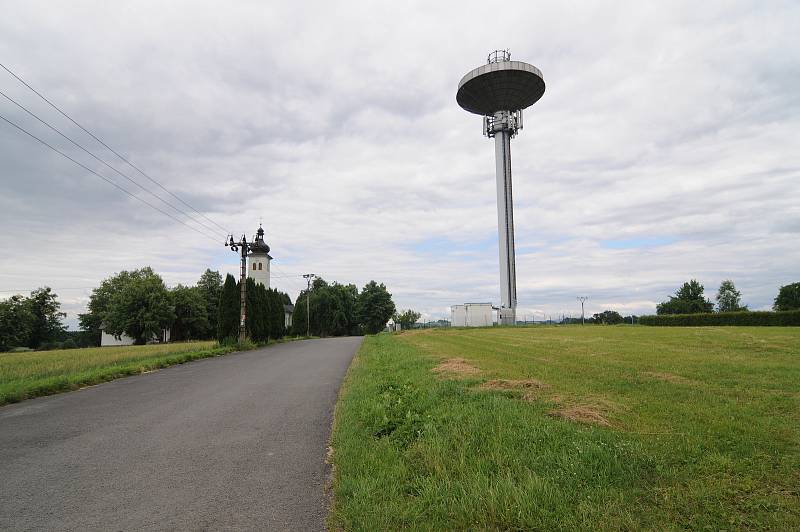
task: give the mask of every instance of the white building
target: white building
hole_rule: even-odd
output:
[[[248,277],[253,278],[255,282],[260,284],[269,290],[270,286],[270,265],[272,258],[269,254],[270,248],[264,241],[264,231],[261,225],[257,231],[255,239],[252,245],[250,254],[248,256],[248,266],[247,264]],[[294,305],[284,305],[285,325],[287,330],[291,328]]]
[[[101,338],[100,345],[101,347],[108,346],[127,346],[134,345],[135,339],[125,334],[123,334],[118,337],[108,333],[103,329],[101,329]],[[159,335],[154,335],[152,339],[146,343],[166,343],[170,341],[171,329],[163,329]]]
[[[292,327],[292,320],[294,305],[286,304],[284,305],[285,327],[287,331]]]
[[[451,308],[451,325],[454,327],[485,327],[494,325],[494,308],[491,303],[466,303],[462,305],[453,305]]]
[[[253,278],[255,282],[263,285],[268,289],[270,286],[270,263],[272,258],[269,254],[270,248],[264,241],[264,229],[260,226],[256,234],[255,240],[251,246],[251,251],[248,257],[248,277]]]

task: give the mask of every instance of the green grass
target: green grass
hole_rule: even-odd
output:
[[[225,354],[237,350],[236,346],[221,347],[214,341],[136,346],[75,349],[32,352],[26,353],[0,353],[0,405],[20,401],[28,398],[71,390],[125,376],[132,375],[197,359]]]
[[[576,326],[429,331],[367,337],[353,364],[340,395],[332,440],[335,470],[334,505],[329,524],[333,529],[356,530],[401,529],[500,529],[504,530],[599,529],[800,529],[800,328],[721,327],[717,328],[676,328]],[[471,375],[438,375],[431,370],[444,359],[461,357],[482,372]],[[495,391],[478,388],[489,379],[537,379],[543,388]],[[574,421],[554,414],[577,407],[596,415],[593,422]]]

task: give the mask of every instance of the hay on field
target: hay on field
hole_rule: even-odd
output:
[[[640,374],[646,378],[668,382],[682,384],[692,384],[695,382],[679,375],[666,372],[644,372]]]
[[[479,389],[494,391],[523,391],[521,399],[525,401],[533,401],[538,399],[538,391],[549,387],[548,385],[535,379],[516,380],[496,379],[482,383],[478,388]]]
[[[520,390],[541,389],[549,387],[544,383],[535,379],[515,380],[498,379],[485,382],[479,388],[491,390]]]
[[[462,358],[452,358],[445,360],[431,370],[440,374],[446,374],[460,376],[476,375],[480,373],[480,369],[468,363]]]
[[[610,423],[597,407],[586,405],[578,405],[550,411],[549,415],[575,422],[603,426],[610,426]]]

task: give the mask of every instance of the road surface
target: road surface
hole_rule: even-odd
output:
[[[337,338],[287,343],[268,348],[202,360],[67,393],[0,407],[0,530],[323,530],[328,505],[326,451],[337,392],[361,338]]]

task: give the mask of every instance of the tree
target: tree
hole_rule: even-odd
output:
[[[49,287],[44,287],[33,291],[27,301],[32,315],[32,319],[28,341],[28,347],[35,349],[44,343],[59,341],[65,329],[61,321],[66,316],[64,312],[59,312],[60,304],[57,299],[57,295],[53,293]]]
[[[324,279],[318,278],[313,281],[310,292],[306,290],[302,291],[296,300],[295,311],[293,317],[293,335],[305,335],[307,330],[306,300],[310,309],[310,331],[312,335],[321,336],[338,336],[358,333],[359,324],[356,315],[356,304],[358,297],[358,289],[352,284],[344,285],[337,283],[328,284]],[[281,300],[286,301],[288,297],[283,295]]]
[[[153,272],[151,268],[147,267],[139,270],[134,270],[127,283],[118,291],[112,294],[107,311],[103,314],[103,323],[105,331],[117,337],[124,334],[134,339],[135,344],[140,345],[159,336],[162,330],[170,327],[176,318],[170,295],[161,277]]]
[[[285,314],[284,303],[289,297],[287,294],[280,292],[276,289],[271,289],[267,291],[269,315],[269,337],[275,339],[280,339],[286,334],[285,321]]]
[[[774,301],[773,310],[777,311],[800,310],[800,282],[781,286],[778,294]]]
[[[401,313],[395,313],[392,318],[396,323],[400,323],[402,330],[410,329],[413,325],[421,316],[421,314],[411,309],[409,309]]]
[[[676,292],[675,296],[670,296],[669,300],[657,305],[657,314],[678,314],[707,313],[713,311],[713,304],[704,297],[704,287],[696,280],[692,280],[683,284]]]
[[[356,314],[359,322],[367,333],[374,334],[381,331],[392,316],[396,309],[390,293],[387,290],[383,282],[379,285],[373,280],[363,287],[363,288],[357,299]]]
[[[227,340],[236,342],[238,340],[240,316],[240,289],[235,279],[232,275],[228,274],[223,285],[220,295],[220,299],[218,307],[217,332],[217,339],[221,343]]]
[[[15,347],[20,347],[25,346],[29,343],[34,317],[27,299],[21,295],[14,295],[7,299],[0,302],[0,352],[9,350]]]
[[[79,314],[79,322],[81,329],[92,335],[95,343],[99,346],[104,317],[109,311],[112,297],[130,283],[137,274],[136,270],[131,272],[123,271],[109,278],[102,281],[100,286],[94,289],[90,298],[88,305],[88,312],[84,314]]]
[[[207,309],[207,302],[202,291],[199,287],[186,287],[179,284],[170,291],[175,314],[175,319],[171,328],[171,340],[175,341],[206,338],[209,327]]]
[[[88,313],[79,315],[79,320],[82,328],[92,333],[99,342],[99,330],[103,329],[110,334],[118,337],[124,334],[132,337],[137,344],[142,344],[160,335],[162,329],[169,328],[175,319],[175,315],[170,294],[161,278],[149,266],[137,270],[123,271],[103,281],[99,287],[93,290],[88,307]]]
[[[207,269],[202,275],[196,285],[204,300],[207,318],[207,328],[204,332],[202,338],[211,338],[215,337],[217,330],[217,326],[219,303],[222,290],[223,280],[221,275],[218,271],[214,271]]]
[[[601,313],[595,313],[593,316],[594,322],[597,323],[609,325],[619,324],[624,322],[624,318],[618,312],[611,310],[606,310]]]
[[[249,337],[256,342],[267,342],[271,337],[276,338],[273,334],[274,309],[276,296],[262,284],[256,283],[254,279],[248,277],[247,282],[247,328]],[[281,313],[281,320],[284,318]]]
[[[733,281],[729,280],[724,280],[721,284],[715,298],[717,302],[717,307],[719,312],[725,312],[744,311],[748,310],[747,307],[740,304],[741,300],[741,294],[735,287]]]

